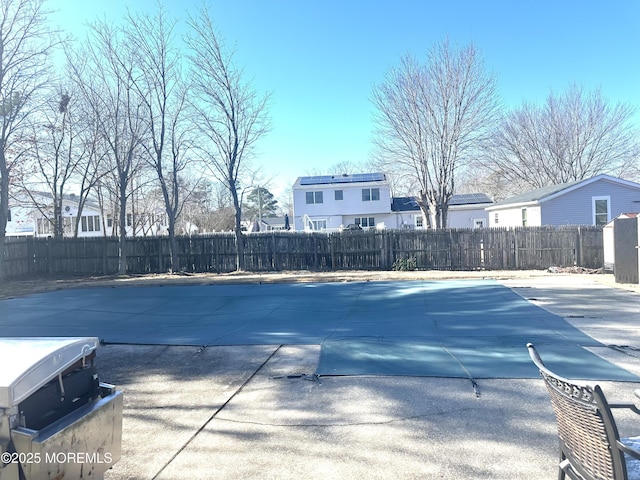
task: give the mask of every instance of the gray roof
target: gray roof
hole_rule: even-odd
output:
[[[62,200],[73,204],[79,204],[80,197],[74,193],[69,194],[62,194]],[[43,198],[41,199],[45,199],[53,201],[53,196],[50,192],[42,191],[34,191],[29,192],[34,196],[38,196]],[[85,199],[84,206],[93,208],[98,209],[100,208],[99,203],[94,199],[90,197]],[[28,200],[30,204],[32,201],[30,197]]]
[[[553,195],[562,191],[581,182],[580,180],[571,182],[548,186],[532,190],[530,190],[503,200],[496,203],[495,206],[510,204],[533,202],[538,201],[547,197]]]
[[[457,206],[487,204],[492,204],[493,202],[485,193],[472,193],[470,194],[458,194],[452,196],[448,203],[449,206]],[[392,200],[391,211],[419,211],[420,209],[414,197],[393,197]]]
[[[596,181],[603,180],[624,185],[635,188],[640,188],[639,184],[604,174],[600,174],[591,178],[553,185],[527,191],[517,195],[508,198],[496,203],[492,206],[497,206],[535,202],[539,202],[549,197],[559,194],[563,191],[581,187],[588,184]]]
[[[393,197],[392,199],[391,210],[395,212],[396,211],[400,212],[401,211],[419,211],[420,209],[414,197]]]

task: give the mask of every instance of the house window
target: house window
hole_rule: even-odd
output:
[[[327,221],[325,220],[313,220],[311,221],[313,228],[313,230],[323,230],[327,228]]]
[[[126,225],[130,227],[132,226],[132,214],[130,213],[129,212],[126,216]]]
[[[12,221],[11,211],[9,208],[8,213],[8,217],[7,221],[10,222]]]
[[[100,216],[81,216],[81,232],[88,232],[99,231],[101,230],[100,221]]]
[[[356,217],[354,221],[355,224],[360,226],[364,228],[367,227],[374,227],[375,225],[375,221],[374,217]]]
[[[527,208],[522,208],[521,212],[522,218],[522,226],[525,227],[527,226]]]
[[[422,215],[416,215],[415,220],[415,227],[418,228],[423,228],[423,219]]]
[[[47,235],[52,233],[51,227],[51,223],[48,219],[44,218],[38,218],[37,221],[37,230],[39,235]]]
[[[113,218],[111,214],[108,214],[107,217],[107,227],[113,227]]]
[[[306,192],[306,204],[318,204],[323,203],[323,192],[321,191],[317,191],[315,192]]]
[[[610,217],[610,196],[603,196],[601,197],[593,197],[592,200],[593,220],[593,224],[598,226],[605,225],[609,221]]]
[[[335,190],[334,193],[334,199],[337,201],[343,200],[343,190]]]
[[[380,193],[379,188],[364,188],[366,189],[362,189],[362,201],[376,201],[380,200]]]
[[[494,215],[494,224],[497,225],[498,225],[499,221],[499,216],[497,212]]]

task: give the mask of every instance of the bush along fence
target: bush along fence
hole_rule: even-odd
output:
[[[545,269],[551,266],[598,268],[603,266],[603,236],[601,227],[526,227],[513,229],[498,228],[472,229],[354,231],[333,233],[271,232],[245,235],[245,268],[249,271],[316,270],[479,270]],[[46,274],[108,275],[118,273],[118,240],[111,237],[70,239],[29,238],[7,238],[5,245],[5,266],[9,277]],[[230,272],[236,269],[236,247],[234,234],[221,233],[203,236],[179,237],[177,241],[181,269],[186,272]],[[169,241],[167,237],[132,237],[127,240],[127,272],[134,274],[168,272],[170,265]]]

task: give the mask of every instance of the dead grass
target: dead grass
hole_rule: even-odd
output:
[[[65,277],[43,276],[11,280],[0,282],[0,298],[7,298],[62,289],[97,287],[128,287],[158,285],[189,285],[234,284],[281,283],[336,282],[412,280],[477,279],[495,279],[528,278],[550,276],[558,276],[545,271],[417,271],[407,272],[385,271],[347,271],[331,272],[288,271],[259,273],[247,272],[237,272],[221,274],[204,273],[200,274],[157,274],[90,277]]]

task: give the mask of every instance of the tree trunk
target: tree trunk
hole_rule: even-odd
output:
[[[244,252],[244,241],[241,229],[241,207],[238,196],[235,186],[232,186],[231,190],[235,211],[235,235],[237,251],[236,266],[237,271],[242,271],[245,269]]]
[[[127,219],[126,204],[127,199],[126,192],[126,182],[120,180],[120,215],[119,224],[120,230],[118,243],[119,253],[118,274],[122,275],[126,273],[127,260],[126,243],[126,223]],[[133,216],[132,218],[132,225],[133,223]]]
[[[417,199],[418,206],[420,207],[421,213],[423,217],[424,224],[426,228],[430,229],[434,228],[433,219],[431,212],[429,199],[428,199],[427,195],[421,192],[419,197]]]
[[[0,279],[6,279],[5,260],[4,252],[5,248],[6,226],[8,221],[8,213],[9,207],[8,202],[9,178],[8,169],[6,168],[6,164],[3,158],[0,162]],[[4,156],[4,152],[0,151],[0,155]]]
[[[58,198],[55,198],[54,203],[54,238],[61,238],[65,235],[63,234],[62,205],[62,194],[58,194]]]
[[[173,212],[169,210],[167,210],[169,224],[168,229],[169,242],[171,262],[171,273],[176,273],[180,271],[180,265],[177,248],[177,242],[175,234],[175,216]]]

